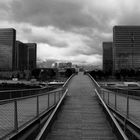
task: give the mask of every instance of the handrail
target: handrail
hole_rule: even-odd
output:
[[[37,136],[35,140],[41,140],[43,138],[45,132],[45,134],[46,135],[45,131],[46,133],[46,130],[47,132],[51,124],[53,119],[54,119],[55,116],[58,111],[58,108],[59,110],[61,103],[62,105],[62,102],[64,99],[68,91],[68,89],[67,89],[61,98],[57,105],[52,113],[43,127]]]
[[[63,95],[57,105],[52,113],[43,127],[39,133],[36,138],[36,140],[38,140],[42,139],[42,138],[44,134],[45,131],[46,133],[46,129],[48,132],[47,128],[48,130],[48,126],[49,128],[51,124],[53,119],[54,119],[55,116],[57,112],[60,107],[60,106],[66,95],[68,91],[68,89],[66,89],[65,93]],[[75,77],[75,74],[72,74],[67,80],[64,84],[62,88],[65,90],[65,89],[67,86],[67,85],[74,75]]]
[[[107,113],[112,121],[115,127],[118,132],[119,136],[122,140],[128,140],[127,136],[125,134],[120,126],[114,117],[111,113],[107,106],[101,97],[98,91],[97,90],[99,89],[95,89],[95,91],[104,108]],[[88,75],[94,83],[96,86],[96,87],[100,88],[100,87],[96,81],[92,78],[90,74],[88,74]]]
[[[54,109],[55,105],[56,107],[58,103],[59,102],[66,91],[67,84],[68,84],[71,79],[74,75],[75,74],[71,75],[65,83],[63,87],[59,89],[47,92],[47,90],[45,93],[44,89],[41,94],[39,91],[39,94],[23,97],[11,99],[0,101],[0,105],[2,106],[6,104],[9,108],[11,107],[13,111],[10,113],[13,115],[14,119],[10,120],[12,126],[10,130],[1,135],[0,133],[0,136],[2,138],[6,138],[14,135],[15,137],[23,132],[23,133],[28,129],[30,129],[31,124],[32,126],[32,121],[33,123],[37,120],[41,120],[42,114],[46,113],[47,112],[52,108]],[[19,123],[20,115],[21,115],[18,111],[22,110],[22,105],[27,107],[23,109],[25,110],[28,109],[27,105],[26,104],[28,101],[28,103],[33,100],[32,105],[34,105],[33,112],[31,110],[32,118],[27,118],[26,120],[21,123]],[[4,124],[5,120],[6,122],[5,117],[8,121],[9,117],[9,116],[4,116],[4,120],[0,120],[3,121]],[[25,104],[22,104],[20,101],[24,100],[23,101],[25,100]],[[3,114],[4,113],[7,115],[7,111],[3,110]],[[26,99],[30,99],[26,101]],[[27,112],[23,112],[21,113],[25,113]],[[43,102],[42,103],[42,98],[43,100]],[[43,97],[44,97],[45,97],[44,100]],[[29,106],[30,110],[31,108]]]
[[[73,76],[74,78],[75,74],[72,74],[67,80],[62,87],[63,87],[63,88],[67,86],[68,82],[72,79]]]
[[[109,115],[111,119],[115,125],[121,135],[122,139],[124,140],[128,140],[127,136],[125,135],[122,129],[114,117],[111,113],[109,109],[108,108],[99,94],[95,88],[95,91],[98,97],[105,109]]]
[[[100,86],[95,80],[88,72],[87,74],[92,80],[92,82],[93,80],[97,87],[98,86],[100,89],[101,87]]]
[[[126,126],[129,131],[133,133],[134,133],[135,136],[139,139],[140,139],[140,132],[139,134],[140,130],[140,126],[139,125],[128,118],[127,119],[127,126]],[[124,120],[126,119],[125,115],[121,114],[120,112],[115,110],[115,109],[110,106],[108,106],[111,111],[113,112],[114,116],[122,125],[126,125]]]

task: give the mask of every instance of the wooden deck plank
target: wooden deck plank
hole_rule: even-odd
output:
[[[89,140],[93,139],[98,140],[112,140],[116,139],[115,135],[114,135],[110,126],[107,120],[106,119],[105,115],[102,110],[102,109],[98,103],[97,99],[94,93],[94,87],[89,77],[81,73],[79,74],[73,78],[69,86],[69,90],[68,95],[62,108],[58,115],[57,119],[54,123],[51,130],[46,139],[49,140]]]

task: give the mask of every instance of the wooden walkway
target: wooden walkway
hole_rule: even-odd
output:
[[[60,112],[59,113],[57,119],[54,123],[49,134],[48,135],[46,139],[49,140],[116,140],[116,138],[112,131],[111,127],[110,126],[100,105],[99,105],[95,95],[94,94],[94,87],[89,77],[80,73],[78,75],[74,77],[68,87],[69,91],[65,101]]]

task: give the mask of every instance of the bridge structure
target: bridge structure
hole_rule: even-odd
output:
[[[101,88],[95,80],[89,75],[85,75],[81,72],[76,75],[73,75],[69,78],[61,89],[49,92],[45,92],[45,90],[40,91],[40,94],[14,99],[6,100],[0,102],[0,139],[9,139],[13,140],[17,139],[22,140],[26,139],[45,140],[91,140],[95,139],[104,140],[117,140],[140,139],[140,129],[139,125],[140,121],[140,110],[138,106],[140,104],[139,99],[134,97],[126,96],[109,91]]]

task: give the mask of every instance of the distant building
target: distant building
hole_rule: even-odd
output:
[[[15,53],[15,48],[16,34],[16,30],[12,28],[2,28],[4,29],[0,29],[0,71],[10,71],[15,69],[15,59],[14,61],[15,55],[14,57]]]
[[[70,62],[60,62],[62,63],[58,63],[57,67],[58,65],[58,68],[72,68],[72,63]]]
[[[108,72],[112,73],[113,67],[113,42],[103,42],[103,70],[104,72]]]
[[[114,71],[122,69],[140,69],[140,26],[114,26],[113,31],[113,41],[114,45],[113,50],[113,69]]]
[[[28,68],[31,70],[36,68],[36,62],[37,58],[36,60],[37,54],[37,44],[35,43],[26,43],[26,44],[28,47]]]
[[[67,62],[66,65],[67,68],[72,68],[72,63],[71,62]]]
[[[16,69],[19,70],[27,70],[28,68],[28,46],[25,44],[19,41],[16,41],[15,54],[15,61]]]
[[[56,68],[57,68],[58,64],[55,62],[54,64],[53,62],[53,67]]]

